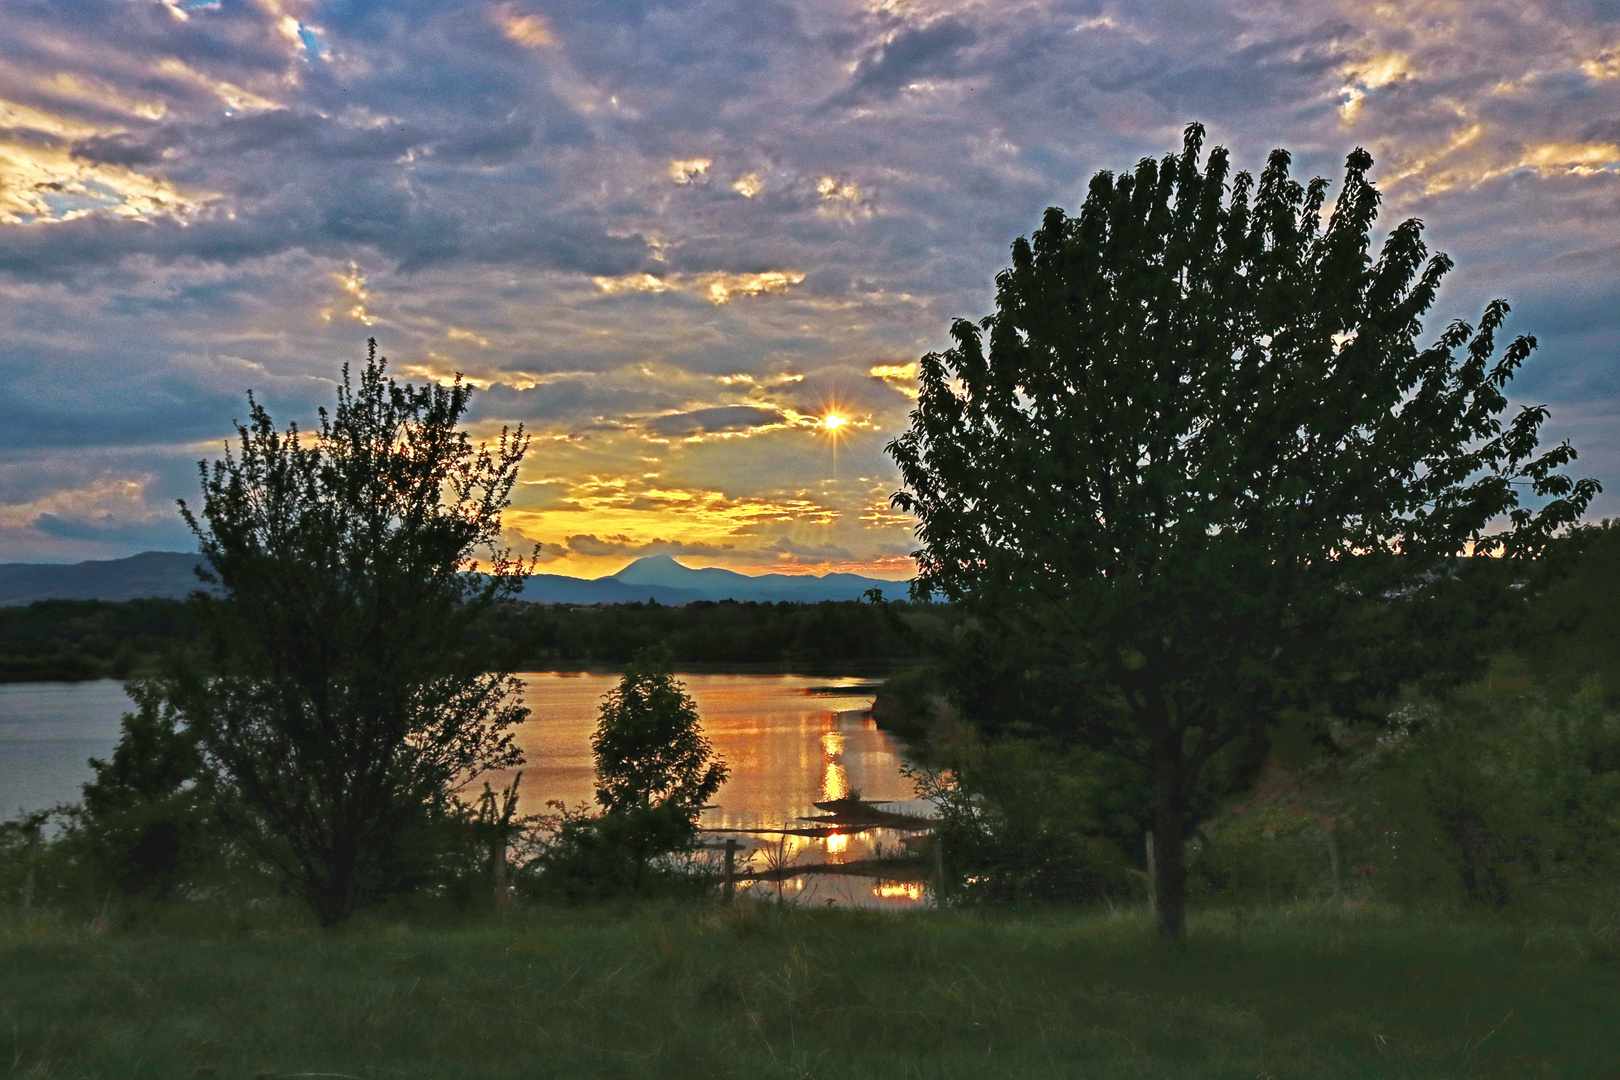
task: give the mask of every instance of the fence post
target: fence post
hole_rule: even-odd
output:
[[[1153,834],[1151,830],[1145,833],[1145,859],[1146,869],[1145,878],[1147,889],[1150,917],[1157,918],[1156,861]]]
[[[735,889],[735,854],[742,844],[734,838],[728,837],[725,841],[724,872],[724,879],[722,903],[729,904],[733,901]]]
[[[936,906],[941,907],[945,906],[946,892],[946,880],[943,850],[943,838],[937,827],[934,833],[933,851],[934,855],[935,887]]]
[[[1336,838],[1336,827],[1327,831],[1328,850],[1331,866],[1333,888],[1332,899],[1337,902],[1342,900],[1338,848]]]

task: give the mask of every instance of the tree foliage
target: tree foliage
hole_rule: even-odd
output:
[[[694,702],[670,670],[671,659],[666,651],[653,649],[638,653],[619,684],[604,697],[598,726],[591,741],[596,764],[597,799],[609,815],[646,807],[669,806],[694,816],[721,786],[729,772],[727,765],[714,757],[711,744],[702,733],[700,719]]]
[[[221,837],[212,812],[212,799],[195,732],[185,729],[173,704],[164,700],[158,683],[134,682],[128,688],[138,708],[122,717],[120,739],[108,760],[89,759],[95,778],[82,786],[83,802],[70,813],[71,830],[98,885],[104,882],[127,895],[163,895],[197,880],[202,873],[221,861]]]
[[[470,400],[465,385],[413,387],[389,379],[374,344],[357,382],[345,365],[334,414],[321,410],[318,430],[281,429],[250,394],[250,423],[238,426],[238,446],[218,462],[201,464],[203,497],[200,515],[180,504],[223,599],[212,602],[210,674],[182,670],[157,684],[197,740],[222,816],[253,850],[283,871],[325,924],[340,922],[359,905],[387,896],[410,877],[411,836],[446,809],[453,791],[480,774],[522,763],[510,730],[526,716],[503,658],[468,632],[483,609],[511,592],[523,566],[499,545],[500,523],[527,440],[504,429],[496,446],[475,446],[457,426]]]
[[[696,837],[696,820],[705,803],[719,790],[730,770],[724,761],[717,759],[702,732],[697,708],[682,684],[673,677],[668,650],[655,648],[639,652],[618,685],[603,698],[599,723],[591,742],[596,765],[597,801],[605,810],[597,826],[602,839],[629,855],[634,886],[639,888],[644,864],[652,856],[690,848]]]
[[[1551,564],[1562,573],[1550,582],[1541,583],[1530,602],[1528,616],[1514,645],[1530,659],[1540,681],[1561,697],[1570,697],[1592,678],[1606,707],[1620,706],[1620,521],[1608,521],[1574,530],[1564,541]]]
[[[1287,151],[1274,151],[1259,178],[1233,171],[1223,148],[1202,159],[1203,128],[1190,125],[1181,154],[1142,160],[1131,174],[1097,173],[1078,217],[1051,208],[1034,236],[1014,242],[1011,268],[997,276],[996,312],[979,323],[955,322],[952,349],[922,358],[920,398],[909,429],[889,446],[905,481],[894,503],[918,516],[918,595],[941,594],[973,614],[951,664],[963,708],[988,727],[1016,723],[1072,734],[1139,765],[1152,793],[1161,932],[1179,936],[1184,918],[1183,841],[1209,802],[1210,780],[1262,744],[1265,729],[1286,709],[1327,705],[1348,711],[1412,678],[1468,673],[1493,618],[1513,601],[1510,573],[1582,513],[1598,486],[1561,471],[1576,455],[1568,443],[1538,451],[1544,408],[1525,408],[1504,424],[1505,387],[1536,344],[1526,336],[1498,345],[1509,305],[1491,302],[1476,325],[1453,321],[1427,346],[1417,341],[1451,260],[1426,251],[1416,219],[1395,226],[1375,258],[1370,251],[1379,198],[1364,150],[1349,154],[1342,188],[1326,216],[1327,181],[1294,182]]]

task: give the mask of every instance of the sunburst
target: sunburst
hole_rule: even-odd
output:
[[[823,412],[816,424],[817,428],[827,436],[832,454],[833,476],[837,477],[838,444],[841,438],[845,437],[855,430],[855,421],[837,410],[837,405],[832,405]]]

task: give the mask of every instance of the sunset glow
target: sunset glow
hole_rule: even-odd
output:
[[[1255,178],[1275,147],[1295,147],[1294,176],[1338,178],[1353,147],[1371,152],[1387,228],[1419,216],[1457,267],[1428,332],[1500,295],[1513,301],[1512,334],[1534,330],[1540,342],[1520,400],[1550,409],[1542,441],[1580,445],[1582,472],[1606,482],[1588,517],[1620,515],[1620,442],[1610,436],[1620,369],[1620,217],[1593,210],[1620,200],[1620,139],[1601,122],[1620,110],[1620,20],[1609,5],[1536,1],[1433,4],[1212,0],[1198,21],[1154,5],[982,4],[906,0],[786,1],[753,20],[732,0],[644,6],[520,0],[390,5],[377,1],[86,3],[9,5],[0,26],[7,61],[0,93],[0,431],[0,562],[66,562],[195,549],[175,500],[197,498],[196,460],[218,456],[252,390],[279,423],[313,424],[343,364],[361,361],[371,336],[397,376],[474,387],[468,423],[475,440],[521,425],[533,438],[504,521],[506,544],[539,554],[540,572],[597,578],[650,554],[745,572],[914,574],[915,520],[890,502],[901,476],[883,449],[906,429],[934,355],[989,312],[1014,239],[1037,229],[1048,206],[1078,212],[1092,174],[1176,150],[1190,120]]]

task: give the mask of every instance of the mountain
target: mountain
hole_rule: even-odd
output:
[[[0,563],[0,605],[20,605],[43,599],[100,600],[117,601],[151,597],[182,598],[202,587],[193,570],[200,558],[194,553],[146,552],[124,559],[63,564]]]
[[[615,574],[592,580],[538,574],[526,580],[522,599],[538,602],[609,603],[653,599],[662,604],[678,605],[698,600],[777,601],[810,602],[859,599],[868,589],[879,588],[891,596],[904,596],[906,583],[841,573],[818,576],[771,574],[750,576],[719,568],[690,569],[666,554],[640,558]]]
[[[892,598],[905,595],[906,583],[840,573],[817,577],[776,574],[750,576],[719,568],[689,569],[668,556],[646,556],[612,575],[592,580],[547,574],[535,574],[526,579],[521,598],[532,602],[592,604],[655,600],[660,604],[677,605],[699,600],[780,601],[858,600],[867,589],[879,588]],[[193,553],[148,552],[124,559],[63,564],[0,563],[0,605],[20,605],[43,599],[92,599],[113,601],[151,597],[182,598],[200,587],[193,571],[200,557]]]

